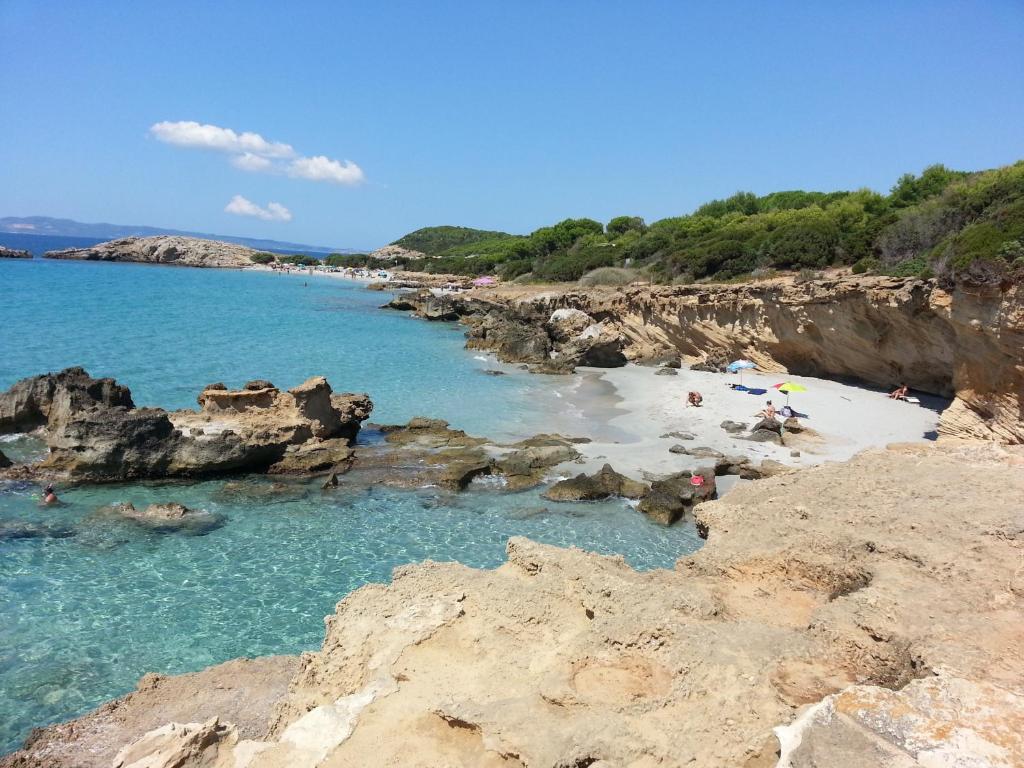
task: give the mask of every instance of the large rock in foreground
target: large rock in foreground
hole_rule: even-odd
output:
[[[128,237],[113,240],[85,248],[59,250],[46,252],[45,258],[56,259],[131,262],[198,267],[237,268],[253,266],[252,256],[256,251],[245,246],[226,242],[179,236],[156,236],[152,237]]]
[[[92,712],[74,720],[35,730],[28,738],[23,749],[0,759],[2,768],[109,768],[122,746],[131,743],[168,722],[185,721],[192,717],[202,720],[218,717],[231,723],[233,732],[244,739],[259,739],[265,735],[275,705],[287,691],[288,684],[298,669],[299,659],[294,656],[270,656],[251,659],[236,659],[195,673],[176,676],[148,674],[139,681],[136,691],[101,706]]]
[[[184,410],[170,413],[158,408],[135,408],[128,389],[109,379],[93,380],[83,369],[77,368],[22,380],[0,396],[0,434],[42,427],[50,453],[39,468],[76,480],[100,482],[171,477],[189,477],[247,471],[309,472],[330,470],[332,461],[348,461],[348,449],[373,406],[366,394],[334,394],[325,377],[314,377],[294,389],[282,392],[268,382],[250,382],[244,390],[232,391],[220,384],[208,386],[199,397],[200,411]]]
[[[699,505],[695,515],[710,533],[706,546],[671,569],[636,572],[621,559],[512,539],[507,562],[496,570],[479,570],[452,563],[426,563],[398,568],[390,585],[366,585],[339,602],[320,652],[303,655],[298,673],[279,702],[268,732],[253,736],[229,725],[246,693],[239,691],[221,712],[168,695],[175,730],[160,722],[126,754],[138,762],[156,754],[177,755],[177,768],[319,766],[494,766],[588,766],[758,768],[978,766],[1013,768],[1024,764],[1022,617],[1024,593],[1020,569],[1024,456],[985,446],[916,446],[864,453],[845,464],[827,465],[735,489],[723,499]],[[89,723],[62,728],[48,744],[89,738]],[[786,762],[779,764],[780,743],[772,729],[793,724],[799,739],[782,734]],[[63,768],[77,763],[41,760],[35,764]]]

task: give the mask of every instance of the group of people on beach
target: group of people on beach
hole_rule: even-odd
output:
[[[773,404],[771,400],[767,400],[765,406],[757,415],[764,419],[773,420],[778,416],[785,418],[790,418],[798,415],[789,405],[785,405],[782,409],[777,409]],[[687,395],[687,406],[701,407],[703,402],[703,395],[698,391],[689,391]],[[736,386],[732,384],[726,384],[732,389]]]

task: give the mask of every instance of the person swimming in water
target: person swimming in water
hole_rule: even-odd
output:
[[[54,505],[60,503],[59,499],[56,494],[52,483],[46,486],[43,492],[42,501],[42,505]]]

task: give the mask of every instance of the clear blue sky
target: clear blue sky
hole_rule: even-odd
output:
[[[450,223],[522,233],[569,216],[642,215],[649,221],[690,211],[701,202],[742,189],[763,193],[780,189],[889,188],[898,175],[938,161],[963,170],[992,167],[1024,158],[1024,2],[699,3],[695,2],[248,2],[60,2],[0,0],[0,215],[46,215],[264,237],[343,247],[375,247],[421,226]],[[187,120],[290,145],[245,155],[253,141],[178,124]],[[249,216],[224,211],[236,194],[248,201],[232,206]],[[151,128],[166,122],[163,138]]]

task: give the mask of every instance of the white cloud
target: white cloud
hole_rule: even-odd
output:
[[[316,181],[327,181],[339,184],[350,185],[359,184],[366,179],[361,167],[350,161],[341,162],[322,156],[300,157],[289,162],[287,171],[290,176]]]
[[[269,159],[263,156],[247,152],[241,155],[236,155],[232,157],[230,161],[232,165],[239,169],[252,172],[261,172],[270,170],[274,163]]]
[[[268,221],[289,221],[293,218],[291,212],[284,206],[275,202],[269,202],[264,209],[241,195],[235,195],[227,205],[224,211],[236,215],[253,217]]]
[[[230,129],[207,124],[200,124],[194,121],[162,121],[151,126],[150,133],[160,141],[182,147],[208,149],[238,154],[243,153],[250,153],[270,158],[289,158],[295,155],[294,149],[288,144],[268,141],[258,134],[251,132],[237,133]]]
[[[256,132],[237,132],[228,128],[191,121],[164,121],[151,125],[149,133],[158,140],[178,147],[205,149],[229,154],[231,165],[243,171],[284,174],[296,178],[347,185],[357,185],[365,181],[365,174],[357,164],[349,160],[339,161],[322,155],[310,156],[299,155],[292,146],[286,143],[269,141]]]

